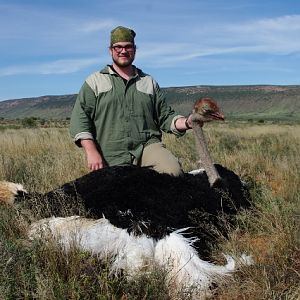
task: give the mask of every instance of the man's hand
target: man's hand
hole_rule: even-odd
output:
[[[97,149],[97,148],[93,140],[81,140],[81,144],[85,151],[86,156],[87,160],[88,168],[92,171],[96,170],[101,169],[107,166],[107,164],[102,156]]]
[[[99,152],[96,150],[97,151],[92,151],[86,152],[86,153],[88,168],[92,171],[104,168],[106,165],[106,164]]]

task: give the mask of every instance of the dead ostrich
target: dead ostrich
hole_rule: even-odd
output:
[[[171,278],[175,279],[177,284],[192,286],[196,286],[205,291],[213,281],[232,272],[235,268],[236,261],[229,257],[227,265],[219,266],[200,259],[209,256],[209,244],[215,241],[212,232],[216,230],[226,235],[223,221],[233,225],[236,213],[242,208],[249,207],[249,195],[244,185],[235,173],[220,165],[214,165],[210,157],[200,123],[224,118],[215,102],[210,97],[196,101],[193,111],[193,127],[200,158],[206,171],[187,173],[179,177],[166,174],[160,174],[151,169],[132,166],[114,166],[94,171],[43,195],[27,194],[22,186],[4,182],[0,183],[0,200],[11,204],[15,201],[27,208],[35,209],[37,200],[44,205],[39,215],[44,219],[32,224],[29,235],[35,237],[46,231],[50,231],[67,249],[75,239],[80,248],[90,251],[104,257],[110,254],[113,258],[112,266],[114,270],[125,269],[128,275],[134,273],[145,265],[145,261],[153,260],[162,265],[171,261],[172,267]]]

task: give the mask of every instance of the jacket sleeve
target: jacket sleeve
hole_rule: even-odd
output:
[[[81,146],[79,141],[82,139],[94,139],[93,134],[94,130],[93,129],[93,124],[92,120],[94,115],[95,108],[96,98],[95,94],[88,84],[85,82],[81,88],[78,95],[73,108],[70,121],[70,134],[77,146]]]
[[[161,130],[167,133],[172,133],[176,135],[177,136],[181,136],[185,134],[185,131],[182,132],[177,130],[174,124],[176,120],[183,116],[175,112],[168,104],[167,106],[165,94],[160,88],[158,84],[154,81],[155,98],[156,104],[156,112],[159,125]]]

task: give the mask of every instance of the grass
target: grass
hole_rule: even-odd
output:
[[[231,169],[248,182],[255,208],[252,212],[246,211],[238,215],[238,227],[232,229],[228,240],[221,236],[213,251],[212,259],[218,262],[223,262],[222,253],[240,254],[244,252],[252,254],[256,263],[252,266],[244,267],[227,282],[215,288],[213,299],[299,299],[300,291],[300,161],[299,153],[300,143],[300,125],[258,124],[233,122],[208,124],[204,129],[214,161]],[[123,276],[113,276],[109,271],[109,262],[99,261],[96,257],[75,248],[66,254],[51,239],[46,243],[28,241],[26,231],[31,220],[35,218],[34,212],[25,212],[18,209],[8,208],[2,205],[0,212],[0,299],[170,299],[189,299],[192,294],[188,291],[175,292],[165,281],[167,270],[154,268],[151,272],[139,276],[130,281]],[[22,183],[31,192],[45,192],[86,173],[85,158],[81,150],[75,147],[69,136],[66,128],[41,128],[19,129],[7,128],[0,131],[0,180],[5,180]],[[178,139],[170,135],[164,135],[164,141],[167,146],[180,160],[185,171],[200,167],[194,147],[193,133],[189,133]]]

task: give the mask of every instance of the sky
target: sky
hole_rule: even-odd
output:
[[[257,84],[296,85],[300,84],[300,0],[294,0],[124,0],[0,0],[0,100],[14,99],[50,95],[77,94],[88,75],[101,69],[112,61],[108,50],[111,29],[120,25],[134,29],[136,33],[137,54],[134,64],[145,72],[153,76],[161,87],[173,87],[203,85],[250,85]]]

